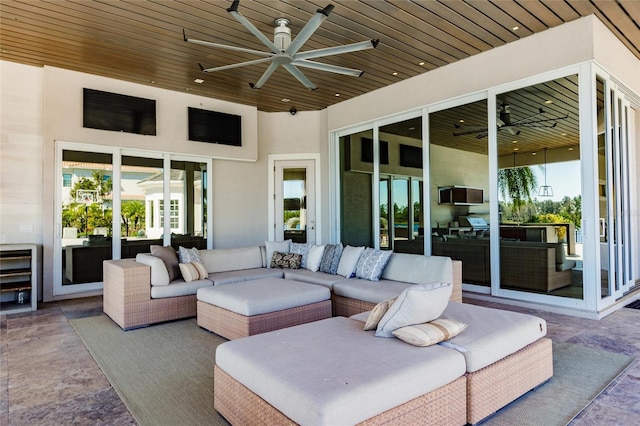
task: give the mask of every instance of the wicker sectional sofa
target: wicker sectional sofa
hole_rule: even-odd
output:
[[[379,281],[375,282],[357,278],[346,278],[339,275],[300,269],[279,269],[267,267],[266,250],[264,246],[252,246],[243,248],[199,250],[203,264],[210,275],[205,279],[186,282],[180,278],[169,282],[169,275],[162,259],[148,254],[138,254],[136,259],[108,260],[103,262],[104,285],[103,296],[103,311],[123,329],[127,330],[166,321],[197,316],[197,292],[199,288],[216,285],[223,285],[264,278],[284,278],[328,287],[332,292],[333,315],[349,316],[370,309],[377,303],[396,296],[409,285],[440,281],[453,283],[452,301],[460,302],[462,298],[461,282],[462,272],[461,262],[438,256],[425,256],[396,253],[392,254]]]

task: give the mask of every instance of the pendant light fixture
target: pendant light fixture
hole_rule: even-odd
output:
[[[547,185],[547,148],[544,148],[544,185],[540,187],[538,195],[542,197],[551,197],[554,195],[552,187],[549,185]]]

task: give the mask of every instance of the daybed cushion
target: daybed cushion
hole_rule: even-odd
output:
[[[150,266],[150,281],[152,286],[166,286],[170,284],[170,280],[168,271],[163,261],[159,257],[153,256],[150,254],[142,253],[136,254],[136,262],[138,262]]]
[[[284,279],[291,279],[303,282],[314,284],[322,285],[332,290],[334,284],[347,280],[343,276],[320,272],[313,272],[307,269],[301,269],[297,270],[284,270]]]
[[[381,280],[378,282],[374,282],[367,280],[355,278],[338,282],[333,286],[333,290],[336,295],[376,304],[389,299],[397,297],[402,291],[413,285],[408,283],[388,280]]]
[[[306,425],[323,425],[356,424],[449,383],[465,374],[464,357],[458,353],[437,345],[426,348],[415,347],[396,339],[376,339],[372,332],[362,331],[362,323],[341,316],[223,343],[216,350],[216,364],[223,370],[296,423]]]
[[[151,286],[151,298],[163,298],[183,296],[191,295],[195,295],[198,289],[204,287],[210,287],[214,284],[210,280],[204,279],[192,281],[187,283],[182,279],[178,279],[173,281],[170,285],[164,286]]]
[[[228,271],[224,272],[210,273],[208,279],[212,281],[216,286],[219,285],[236,283],[251,280],[266,278],[283,278],[283,270],[278,268],[270,269],[260,267],[258,268]]]
[[[547,329],[545,320],[536,316],[509,311],[459,303],[450,303],[440,318],[451,319],[468,324],[464,332],[448,341],[441,344],[460,351],[465,357],[468,372],[475,372],[521,349],[546,335]]]
[[[325,287],[291,280],[275,279],[264,279],[241,282],[233,285],[217,286],[197,293],[197,300],[246,316],[250,316],[274,312],[330,299],[330,290]]]
[[[453,283],[453,269],[450,258],[441,256],[422,256],[413,254],[397,253],[393,253],[383,271],[381,279],[398,281],[416,284],[422,284],[434,282]]]

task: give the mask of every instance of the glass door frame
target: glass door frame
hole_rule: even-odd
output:
[[[211,170],[213,162],[211,157],[175,154],[163,152],[131,149],[62,141],[55,141],[55,170],[54,213],[53,264],[53,297],[57,296],[90,292],[100,292],[103,288],[103,282],[86,283],[64,286],[62,282],[62,214],[61,189],[63,184],[62,167],[62,152],[68,150],[101,153],[112,155],[112,179],[113,183],[112,204],[113,217],[112,222],[112,241],[121,241],[121,191],[114,189],[120,187],[121,175],[121,156],[132,156],[148,158],[163,158],[163,166],[165,171],[171,171],[171,160],[199,162],[207,164],[207,199],[212,200],[213,191]],[[207,248],[212,249],[213,221],[211,208],[208,213],[207,230]],[[165,172],[163,177],[164,181],[164,195],[165,199],[170,199],[170,173]],[[117,260],[121,258],[121,244],[112,244],[112,259]],[[165,228],[170,228],[170,209],[164,209]],[[171,234],[165,230],[163,244],[171,245]]]
[[[278,181],[276,174],[276,162],[291,162],[292,165],[297,162],[313,161],[314,167],[313,175],[314,183],[314,194],[312,202],[315,210],[313,215],[315,218],[315,237],[314,244],[322,244],[322,223],[321,216],[322,212],[321,205],[321,171],[320,154],[310,153],[306,154],[272,154],[268,155],[268,168],[269,172],[268,179],[268,228],[268,240],[274,241],[278,232],[276,217],[276,184]]]

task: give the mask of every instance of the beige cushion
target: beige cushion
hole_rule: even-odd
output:
[[[263,267],[261,249],[257,246],[252,246],[248,247],[224,249],[200,250],[199,252],[203,263],[209,273],[215,273],[219,272],[240,270],[247,269],[259,268]]]
[[[386,300],[377,304],[370,312],[365,323],[364,328],[365,331],[372,330],[376,329],[380,321],[391,305],[395,302],[396,298]]]
[[[461,333],[468,325],[454,320],[444,319],[437,319],[427,323],[414,325],[403,327],[393,331],[393,335],[402,340],[413,345],[423,347],[430,346],[454,337]]]
[[[388,310],[378,324],[375,335],[378,337],[393,337],[392,331],[405,326],[429,322],[439,317],[446,308],[452,292],[452,283],[432,283],[411,286],[404,290]]]
[[[170,284],[170,281],[168,271],[163,261],[158,257],[153,256],[150,254],[142,253],[136,254],[136,262],[137,262],[150,266],[150,280],[152,286],[166,286]]]
[[[160,258],[164,263],[167,269],[169,276],[169,280],[172,281],[180,277],[179,266],[179,262],[178,258],[177,253],[171,246],[166,246],[150,245],[150,251],[152,255]]]
[[[382,279],[398,281],[415,284],[421,284],[437,282],[453,283],[453,271],[451,259],[447,257],[437,256],[427,256],[414,254],[398,253],[393,253],[384,269],[381,277]]]
[[[179,265],[180,271],[185,282],[189,282],[197,280],[202,279],[208,278],[208,273],[206,269],[202,263],[198,262],[190,262],[188,263],[180,263]]]
[[[364,251],[366,247],[360,247],[346,246],[343,250],[337,270],[337,274],[345,277],[350,278],[354,274],[356,266],[360,257]]]
[[[313,272],[317,272],[320,268],[320,264],[322,260],[325,247],[324,245],[313,245],[309,250],[307,261],[306,265],[307,269]]]

